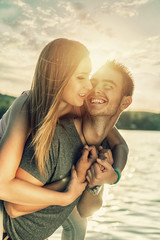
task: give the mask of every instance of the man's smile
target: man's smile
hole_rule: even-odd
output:
[[[102,104],[108,102],[107,99],[105,99],[101,97],[91,97],[88,99],[90,104]]]

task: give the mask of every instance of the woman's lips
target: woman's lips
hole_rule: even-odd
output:
[[[82,93],[78,94],[82,97],[83,97],[87,94]]]

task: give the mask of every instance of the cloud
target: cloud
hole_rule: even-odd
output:
[[[155,69],[160,62],[160,35],[155,35],[157,36],[147,37],[138,41],[136,40],[137,41],[134,40],[130,42],[126,42],[124,47],[121,49],[119,49],[119,53],[117,55],[117,49],[116,52],[117,56],[120,56],[121,59],[128,64],[135,70],[133,71],[140,71],[140,69],[147,69],[152,72],[155,66]],[[159,71],[160,73],[160,68]]]
[[[46,43],[55,38],[62,37],[70,38],[81,41],[88,46],[92,53],[95,65],[102,65],[107,58],[111,59],[115,58],[128,66],[132,70],[135,75],[136,87],[136,96],[134,97],[139,105],[143,105],[144,91],[149,97],[154,91],[158,92],[158,85],[160,77],[160,37],[155,30],[150,31],[148,27],[147,22],[152,26],[153,14],[151,10],[150,17],[151,21],[146,19],[145,26],[143,21],[137,26],[137,17],[139,9],[143,10],[143,6],[151,2],[151,0],[118,0],[93,0],[89,1],[71,0],[43,0],[39,1],[19,0],[13,0],[3,1],[1,0],[0,19],[1,36],[0,47],[0,58],[1,68],[0,85],[1,89],[6,89],[10,86],[12,91],[15,85],[19,93],[25,88],[22,83],[27,84],[26,82],[31,80],[36,62],[40,52]],[[128,18],[134,17],[131,22],[120,18],[116,15]],[[148,107],[150,101],[147,99]],[[149,87],[145,86],[146,81]],[[153,72],[155,74],[149,75]]]
[[[6,65],[1,67],[1,74],[0,87],[0,91],[1,93],[5,93],[16,96],[20,95],[24,90],[29,89],[30,89],[31,84],[33,75],[32,68],[32,66],[26,66],[15,64],[15,67],[12,63],[12,65]]]
[[[134,74],[135,80],[135,92],[133,96],[133,103],[131,107],[134,108],[136,108],[138,110],[149,110],[154,108],[154,111],[160,111],[160,107],[159,109],[160,103],[160,96],[159,92],[160,86],[160,75],[157,75],[153,73],[145,72],[141,72]]]
[[[32,49],[34,51],[38,50],[42,44],[47,41],[45,40],[51,38],[51,32],[50,28],[54,29],[54,26],[58,24],[63,18],[57,16],[53,7],[46,9],[44,9],[38,5],[33,6],[20,0],[14,0],[7,8],[2,6],[1,11],[4,14],[1,14],[1,29],[4,29],[2,37],[2,40],[10,46],[14,40],[16,46],[21,46]],[[11,33],[6,37],[7,32]]]
[[[12,2],[10,2],[10,8],[3,9],[3,24],[8,26],[13,29],[10,31],[15,33],[10,35],[10,40],[12,43],[12,38],[17,39],[17,42],[24,42],[26,47],[34,50],[38,50],[42,43],[46,42],[45,38],[49,41],[55,37],[63,35],[65,37],[72,36],[76,38],[81,35],[88,35],[88,31],[92,32],[96,32],[112,39],[115,35],[111,27],[106,26],[100,21],[99,17],[96,13],[96,8],[93,3],[92,8],[88,5],[82,2],[68,1],[47,1],[49,2],[41,1],[39,5],[39,1],[36,1],[32,4],[31,2],[19,0],[15,0]]]
[[[75,28],[75,32],[80,30],[79,29],[79,28],[84,29],[88,29],[91,33],[92,30],[98,32],[107,36],[111,38],[115,36],[112,29],[103,24],[97,13],[97,6],[96,6],[94,1],[93,0],[92,5],[83,4],[82,2],[66,1],[60,1],[58,5],[58,6],[66,17],[67,16],[70,14],[71,18],[67,18],[70,27],[71,25],[72,27],[72,31],[74,27]],[[78,25],[79,27],[78,29],[77,27]]]
[[[154,0],[112,0],[114,1],[110,0],[108,1],[103,3],[102,7],[101,7],[104,13],[106,13],[110,14],[114,13],[120,16],[125,17],[133,17],[137,15],[138,15],[138,13],[137,9],[143,5],[153,1]]]
[[[13,3],[14,4],[20,7],[25,7],[26,5],[26,3],[24,1],[20,0],[14,0]]]
[[[158,62],[155,61],[156,62],[152,65],[158,66],[156,65],[160,65],[160,61],[156,61]]]

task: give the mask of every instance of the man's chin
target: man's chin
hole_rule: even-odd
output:
[[[102,111],[101,111],[98,109],[90,109],[92,108],[88,109],[88,112],[90,116],[98,116],[103,115]]]
[[[87,104],[87,109],[89,113],[93,113],[92,112],[96,114],[96,113],[99,114],[97,113],[102,112],[106,109],[106,105],[104,104]]]

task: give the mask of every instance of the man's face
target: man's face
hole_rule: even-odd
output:
[[[88,96],[86,100],[87,109],[90,115],[95,116],[111,116],[115,115],[120,108],[120,104],[122,99],[122,95],[123,79],[121,73],[108,67],[102,67],[92,76],[91,81],[93,88]]]

